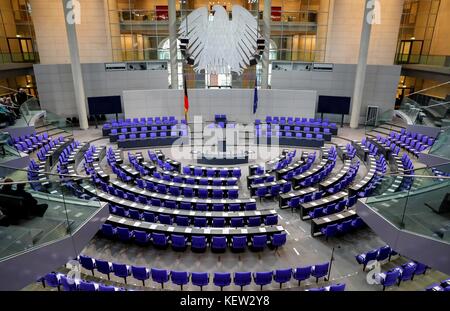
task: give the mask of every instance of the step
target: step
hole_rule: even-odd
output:
[[[397,128],[401,130],[402,129],[406,129],[406,127],[399,125],[389,122],[386,122],[385,125],[386,125]],[[393,130],[395,130],[394,128]]]
[[[372,132],[376,132],[377,133],[385,135],[383,136],[387,136],[389,135],[391,131],[386,129],[380,128],[375,128],[377,129],[373,129]]]

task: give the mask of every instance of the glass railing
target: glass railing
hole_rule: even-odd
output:
[[[0,164],[3,163],[20,158],[21,156],[17,149],[16,148],[12,146],[11,141],[12,143],[12,138],[10,134],[6,131],[0,131]]]
[[[6,172],[5,177],[0,182],[2,190],[0,194],[0,261],[29,251],[48,243],[54,242],[72,236],[82,226],[93,217],[103,204],[94,197],[83,195],[73,190],[79,182],[90,182],[83,176],[66,176],[62,178],[56,174],[38,172],[46,178],[27,182],[27,176],[31,171],[5,167],[0,165],[0,169]],[[41,184],[42,191],[35,190],[37,183]],[[78,249],[74,243],[74,250],[82,251]],[[51,188],[46,184],[51,183]]]
[[[450,159],[450,127],[444,128],[437,138],[430,150],[429,153],[430,154]]]
[[[36,130],[40,132],[48,132],[49,136],[56,135],[69,136],[73,135],[73,129],[74,125],[71,120],[66,119],[59,116],[49,111],[45,111],[41,109],[40,104],[38,98],[32,97],[22,104],[20,108],[21,116],[28,126],[35,126]]]
[[[435,176],[429,168],[415,170],[414,173],[408,176],[394,175],[384,177],[383,182],[389,183],[393,183],[396,178],[411,178],[413,181],[410,188],[389,193],[384,189],[374,193],[376,194],[366,199],[366,203],[372,209],[399,229],[407,231],[441,241],[450,243],[450,178],[443,176]]]
[[[446,55],[430,55],[410,54],[396,54],[396,64],[417,64],[433,66],[446,67],[450,67],[450,56]]]

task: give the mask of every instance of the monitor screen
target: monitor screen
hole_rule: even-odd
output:
[[[121,96],[104,96],[100,97],[88,97],[89,115],[109,114],[122,113]]]
[[[350,112],[350,107],[351,97],[333,96],[319,96],[318,105],[318,111],[319,113],[342,114],[349,114]]]

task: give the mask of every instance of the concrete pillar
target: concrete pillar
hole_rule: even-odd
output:
[[[264,89],[268,89],[269,61],[270,40],[271,28],[271,0],[264,0],[263,20],[262,31],[263,37],[265,40],[265,47],[262,58],[262,67],[261,88]]]
[[[64,16],[65,22],[70,55],[72,76],[74,85],[75,101],[77,109],[80,127],[82,130],[89,129],[86,108],[86,99],[80,61],[76,28],[76,22],[81,21],[81,17],[76,15],[81,13],[80,12],[76,5],[68,7],[68,2],[74,4],[75,2],[68,0],[62,0],[63,4]]]
[[[366,0],[362,25],[362,30],[360,42],[360,46],[358,62],[356,72],[355,82],[352,100],[352,107],[350,119],[350,128],[358,128],[360,116],[360,112],[362,103],[363,93],[365,82],[367,62],[370,39],[371,30],[373,15],[375,12],[373,5],[374,1],[370,0]]]
[[[171,77],[171,85],[172,89],[178,89],[178,72],[177,49],[177,34],[176,11],[176,0],[168,0],[169,25],[169,31],[170,51],[170,55]]]

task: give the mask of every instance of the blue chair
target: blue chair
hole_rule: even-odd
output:
[[[189,222],[189,217],[185,216],[176,216],[175,221],[175,223],[179,226],[189,226],[190,220]]]
[[[102,235],[108,238],[114,238],[117,232],[116,228],[115,228],[110,224],[103,224],[101,228]]]
[[[283,232],[281,233],[276,233],[271,236],[271,247],[278,249],[278,247],[283,246],[286,242],[287,237],[287,233]]]
[[[170,276],[173,284],[179,285],[181,288],[182,291],[183,289],[183,285],[184,285],[188,284],[189,280],[189,273],[184,271],[176,271],[172,270],[170,273]]]
[[[340,283],[336,284],[330,285],[328,290],[331,291],[345,291],[345,283]]]
[[[231,274],[227,272],[228,273],[223,273],[215,272],[214,274],[213,281],[214,285],[220,287],[220,290],[223,291],[223,287],[229,286],[231,283]]]
[[[96,290],[95,283],[90,282],[86,281],[80,280],[80,282],[78,286],[78,290],[84,292],[95,292]]]
[[[207,225],[207,219],[204,217],[194,217],[194,227],[206,227]]]
[[[108,279],[109,281],[110,279],[110,273],[114,272],[113,271],[113,267],[111,263],[107,261],[98,259],[95,260],[96,264],[96,267],[97,271],[103,274],[106,274]]]
[[[172,233],[171,238],[172,246],[173,250],[178,251],[184,251],[187,247],[187,242],[188,240],[186,236],[173,234]]]
[[[137,244],[142,245],[147,245],[149,242],[151,238],[151,234],[147,234],[145,231],[135,230],[134,231],[134,240]]]
[[[53,272],[45,275],[42,279],[42,284],[45,289],[46,286],[55,287],[60,291],[61,283],[60,279],[60,275],[54,272]]]
[[[143,211],[142,217],[144,221],[149,222],[156,222],[156,218],[154,213],[145,211],[144,213]]]
[[[199,188],[198,191],[198,197],[202,199],[207,199],[208,197],[208,190],[203,188]]]
[[[417,275],[425,274],[427,269],[428,269],[428,266],[419,262],[416,261],[415,264],[416,262],[416,269],[415,269],[413,278],[410,280],[413,280],[414,276]]]
[[[224,204],[220,203],[217,203],[213,204],[213,211],[216,211],[220,212],[225,210]]]
[[[238,286],[240,286],[241,291],[243,291],[243,287],[251,284],[252,276],[251,277],[251,272],[235,272],[234,277],[234,284]]]
[[[77,291],[78,289],[78,287],[74,279],[68,277],[63,275],[60,275],[60,282],[63,287],[64,291]]]
[[[205,272],[192,272],[191,275],[191,281],[193,285],[198,286],[199,286],[201,291],[202,291],[203,287],[208,285],[209,283],[209,274]]]
[[[389,245],[386,245],[382,247],[378,250],[377,259],[376,257],[377,261],[382,261],[389,258],[390,261],[391,253],[392,249],[391,248]]]
[[[191,210],[192,206],[190,202],[181,202],[180,205],[180,209],[185,210]]]
[[[143,286],[145,286],[145,281],[150,278],[149,270],[145,267],[137,266],[131,266],[131,271],[134,278],[143,282]]]
[[[221,228],[225,226],[225,218],[220,218],[214,217],[212,220],[212,227],[216,227],[217,229],[217,227]]]
[[[161,233],[152,233],[152,239],[153,245],[157,248],[167,248],[168,244],[168,238],[165,234]]]
[[[329,264],[327,261],[327,263],[316,265],[312,267],[311,271],[311,275],[316,278],[316,283],[317,283],[319,278],[327,276],[329,268]],[[326,281],[326,278],[325,279]]]
[[[379,249],[374,249],[364,254],[360,254],[356,256],[356,259],[359,264],[363,264],[363,271],[365,271],[365,269],[368,263],[371,261],[377,260],[378,250]]]
[[[236,252],[240,252],[245,251],[245,250],[247,246],[247,237],[245,236],[233,236],[231,240],[231,247],[232,251]]]
[[[121,240],[123,242],[129,242],[133,236],[134,233],[132,229],[131,232],[128,228],[118,227],[117,228],[117,233],[119,240]]]
[[[414,275],[415,269],[416,271],[417,264],[413,262],[409,262],[404,264],[401,266],[401,273],[398,279],[398,286],[400,286],[400,283],[403,281],[412,280]]]
[[[243,218],[240,217],[236,218],[232,217],[234,218],[231,218],[230,222],[230,226],[233,227],[242,227],[244,226],[244,222]]]
[[[237,199],[238,197],[238,190],[236,189],[231,189],[229,190],[228,191],[228,199]]]
[[[231,203],[230,205],[229,203],[228,210],[232,212],[240,211],[241,209],[241,207],[239,203]]]
[[[338,233],[338,224],[331,224],[333,225],[329,225],[323,228],[321,228],[321,233],[325,235],[327,242],[329,237],[333,237],[337,235]]]
[[[293,278],[298,281],[298,286],[300,286],[301,281],[306,280],[311,276],[312,268],[311,266],[308,266],[304,267],[297,267],[293,272]]]
[[[194,190],[191,188],[184,188],[183,192],[183,196],[190,198],[194,196]]]
[[[262,292],[263,286],[268,285],[272,283],[272,279],[273,271],[267,271],[265,272],[259,272],[253,273],[253,277],[255,284],[259,285]]]
[[[124,264],[116,263],[112,263],[113,274],[124,279],[125,284],[127,284],[127,277],[131,275],[131,272],[130,267]]]
[[[352,230],[352,219],[341,222],[343,223],[338,224],[337,229],[340,234],[344,234]]]
[[[298,208],[298,207],[300,203],[300,199],[299,197],[296,197],[292,198],[292,199],[288,201],[288,205],[291,209],[292,213],[294,209]]]
[[[161,284],[161,288],[164,288],[164,283],[168,282],[169,280],[169,273],[167,270],[163,269],[161,269],[151,268],[151,271],[150,271],[152,279],[155,282]]]
[[[79,262],[82,267],[87,270],[91,271],[91,272],[94,277],[94,269],[96,269],[95,260],[92,258],[88,256],[80,255],[79,258]]]
[[[204,236],[192,236],[191,241],[191,247],[192,251],[197,252],[203,252],[206,250],[207,244],[206,237]]]
[[[227,245],[227,241],[225,236],[213,236],[211,240],[211,250],[214,252],[225,252]]]
[[[292,268],[287,268],[289,269],[281,269],[275,270],[273,278],[275,282],[279,283],[280,285],[280,289],[282,288],[282,284],[290,281],[292,276]]]
[[[383,287],[383,291],[385,291],[385,288],[393,285],[396,284],[401,272],[400,271],[399,269],[395,269],[393,270],[387,271],[385,274],[381,276],[380,281],[380,282]]]
[[[267,244],[267,235],[256,235],[251,238],[252,243],[251,245],[251,249],[254,251],[263,251]]]
[[[256,203],[254,202],[248,202],[247,204],[246,202],[245,209],[245,210],[249,211],[252,210],[256,210]]]
[[[173,221],[170,215],[162,214],[160,214],[158,218],[160,223],[162,224],[171,225],[172,225]]]
[[[261,218],[258,216],[254,216],[256,217],[249,217],[248,220],[248,226],[251,227],[257,227],[261,225]]]
[[[261,187],[256,190],[256,195],[260,200],[261,201],[263,197],[265,197],[268,193],[268,188],[266,187]]]
[[[98,291],[103,292],[112,292],[116,291],[117,288],[113,286],[103,285],[105,284],[99,284],[98,287]]]

